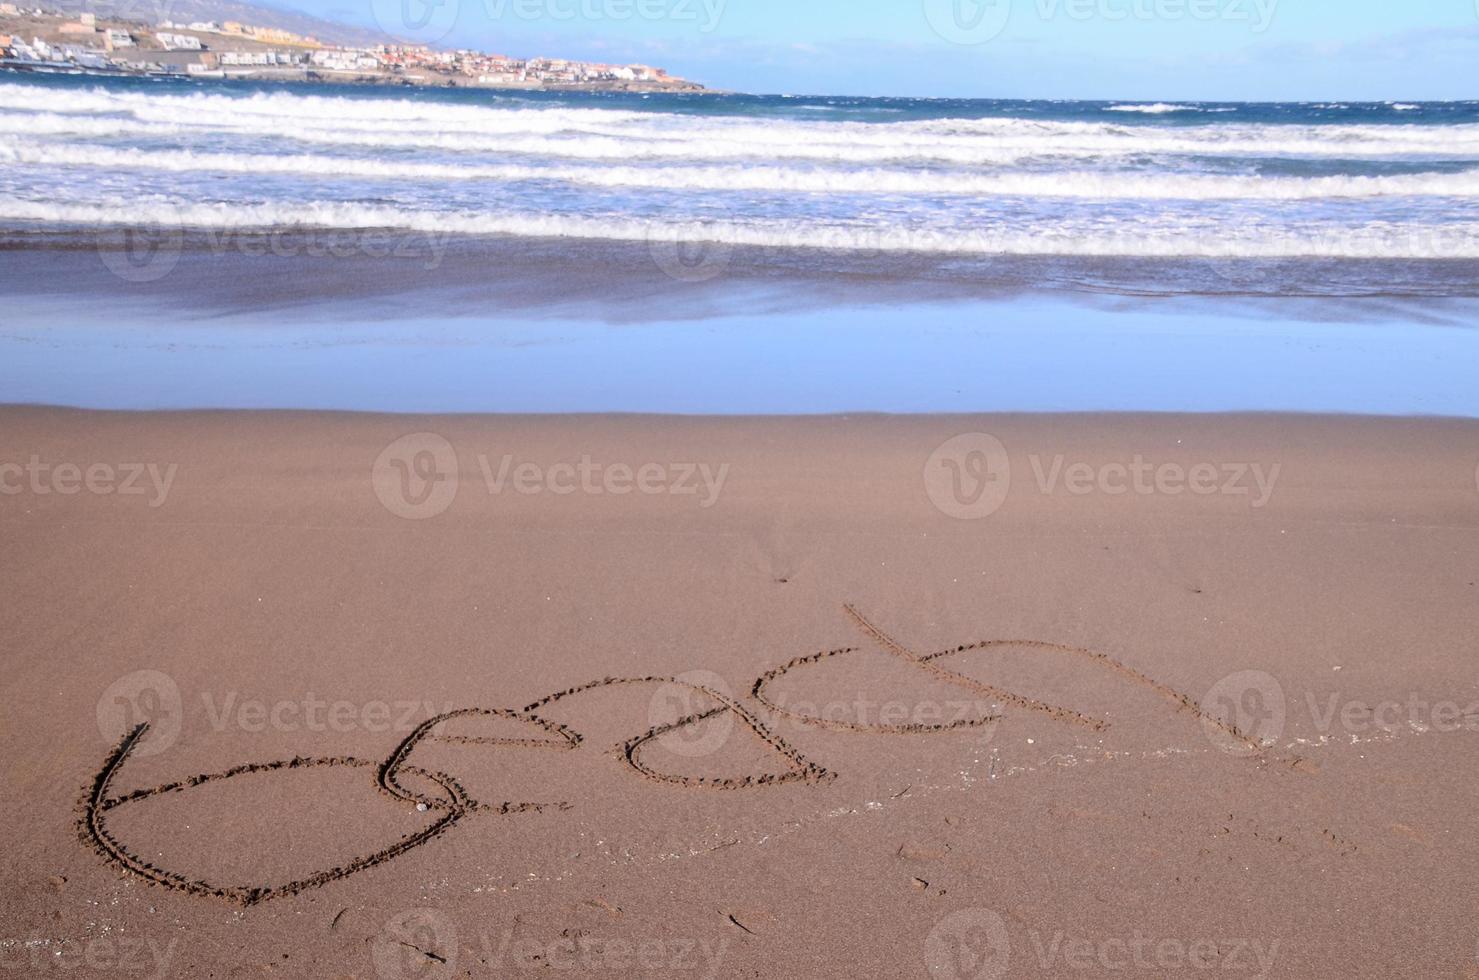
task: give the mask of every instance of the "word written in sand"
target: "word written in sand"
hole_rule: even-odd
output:
[[[835,778],[835,774],[809,760],[775,733],[744,703],[709,686],[670,677],[609,677],[552,693],[520,709],[466,708],[446,711],[421,723],[382,761],[347,756],[294,758],[249,764],[129,792],[115,793],[112,785],[150,726],[143,722],[130,730],[106,759],[80,803],[79,832],[81,839],[120,871],[167,888],[247,906],[300,893],[390,861],[437,838],[476,814],[508,814],[570,809],[570,802],[478,801],[452,775],[411,765],[408,760],[421,742],[504,747],[559,753],[580,751],[584,740],[578,731],[540,716],[539,710],[590,691],[618,686],[676,685],[704,697],[712,706],[667,724],[656,725],[616,746],[614,756],[642,779],[694,789],[737,791],[792,783],[815,784]],[[107,818],[120,808],[158,796],[173,794],[251,774],[329,768],[363,770],[385,799],[413,805],[434,815],[427,826],[377,851],[291,881],[269,884],[222,884],[194,878],[153,864],[110,832]],[[987,640],[921,656],[908,649],[849,605],[844,610],[865,637],[893,656],[939,680],[1017,709],[1040,713],[1066,724],[1103,732],[1109,723],[991,685],[945,667],[944,659],[1002,647],[1014,647],[1103,668],[1115,676],[1156,693],[1177,712],[1189,714],[1257,753],[1264,747],[1231,724],[1209,714],[1188,697],[1101,653],[1039,641]],[[727,713],[779,758],[781,771],[754,773],[738,777],[698,776],[664,772],[643,760],[643,750],[658,738]],[[938,723],[867,724],[831,719],[785,708],[768,697],[766,689],[782,676],[828,659],[856,654],[862,648],[845,647],[798,658],[760,675],[750,690],[750,698],[765,708],[806,725],[835,731],[903,735],[947,732],[984,726],[1001,719],[997,714]],[[507,719],[526,726],[528,737],[479,737],[445,734],[439,730],[452,720],[477,717]],[[422,790],[405,785],[410,776]]]

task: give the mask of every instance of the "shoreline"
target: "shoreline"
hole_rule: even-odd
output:
[[[0,332],[0,401],[136,409],[338,409],[405,412],[540,413],[612,412],[699,415],[933,414],[973,410],[1221,412],[1246,410],[1479,418],[1479,393],[1466,369],[1479,355],[1477,263],[1461,261],[1287,261],[960,257],[548,239],[465,239],[393,232],[224,234],[155,230],[0,234],[0,292],[7,304],[7,328]]]
[[[8,321],[0,336],[0,401],[132,409],[335,409],[400,412],[824,416],[849,412],[925,415],[966,411],[1322,412],[1381,416],[1479,417],[1479,394],[1468,368],[1479,355],[1476,300],[1462,297],[1260,296],[1192,261],[1167,274],[1165,265],[1028,262],[907,266],[892,257],[829,256],[830,269],[780,256],[733,252],[711,278],[675,279],[669,251],[638,246],[573,250],[566,242],[446,251],[429,272],[412,257],[181,253],[155,281],[128,282],[96,250],[10,250],[0,280]],[[1195,272],[1221,281],[1225,295],[1134,295],[1068,279],[1067,269],[1107,282]]]
[[[556,307],[571,296],[699,294],[767,286],[804,298],[813,291],[850,293],[861,300],[927,288],[939,299],[1065,294],[1136,299],[1185,296],[1351,300],[1479,300],[1479,259],[1322,256],[1206,256],[1003,254],[736,244],[720,241],[691,241],[655,231],[644,239],[462,233],[399,228],[197,227],[180,224],[114,224],[90,226],[13,221],[0,228],[0,295],[46,295],[54,281],[65,280],[70,294],[151,297],[186,308],[211,309],[213,292],[228,296],[230,284],[244,277],[279,283],[293,277],[305,280],[289,292],[301,303],[329,302],[369,290],[385,296],[435,291],[455,302],[458,293],[479,293],[522,307],[547,291]]]

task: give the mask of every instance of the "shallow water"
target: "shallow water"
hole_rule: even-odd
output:
[[[637,323],[551,317],[409,317],[367,321],[324,310],[276,317],[259,313],[166,320],[141,305],[102,302],[84,311],[73,302],[38,298],[15,304],[0,337],[0,401],[125,409],[250,408],[430,412],[789,414],[856,412],[1095,411],[1283,411],[1479,417],[1479,302],[1423,303],[1419,310],[1389,301],[1215,299],[1093,300],[1043,296],[928,303],[847,306]]]

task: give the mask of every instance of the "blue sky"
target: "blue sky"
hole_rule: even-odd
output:
[[[509,53],[657,64],[715,87],[754,92],[924,96],[1238,100],[1479,99],[1479,0],[688,0],[271,0],[274,4],[353,24],[395,28],[409,17],[429,22],[425,31],[398,30],[409,37]]]

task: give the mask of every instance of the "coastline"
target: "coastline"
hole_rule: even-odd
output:
[[[374,974],[405,938],[449,969],[521,971],[582,954],[613,970],[647,943],[653,976],[927,974],[934,946],[967,913],[1004,930],[1014,976],[1062,976],[1062,942],[1212,943],[1220,960],[1250,976],[1344,977],[1365,972],[1463,976],[1473,952],[1464,889],[1475,873],[1476,791],[1454,775],[1477,761],[1470,637],[1477,632],[1475,422],[1283,416],[967,416],[920,418],[727,419],[374,416],[309,413],[102,413],[0,407],[0,460],[46,463],[40,486],[57,492],[61,466],[156,464],[140,494],[99,490],[0,495],[4,629],[15,655],[3,681],[12,761],[0,778],[16,846],[6,849],[1,915],[9,925],[6,962],[77,962],[111,942],[182,974],[273,965],[300,975]],[[77,840],[70,822],[27,815],[68,812],[114,747],[133,698],[160,740],[128,759],[112,782],[118,794],[245,764],[305,756],[381,760],[426,716],[460,707],[515,708],[600,677],[676,676],[699,670],[829,779],[725,790],[643,779],[610,750],[661,720],[669,695],[638,685],[571,695],[537,710],[583,739],[573,752],[510,744],[419,743],[410,763],[450,774],[476,800],[566,802],[537,811],[471,814],[392,861],[244,909],[128,876]],[[272,885],[356,859],[437,817],[375,790],[372,770],[302,767],[215,781],[118,807],[106,824],[119,843],[163,870],[222,884]],[[950,665],[981,682],[1110,723],[1099,731],[1008,701],[992,725],[930,734],[843,733],[779,717],[748,696],[756,679],[816,650],[865,649],[770,680],[765,698],[802,714],[836,703],[840,717],[876,724],[883,704],[939,721],[963,693],[905,665],[849,622],[844,602],[917,653],[1016,639],[1094,652],[1200,704],[1254,674],[1266,749],[1243,754],[1156,691],[1040,646],[980,647]],[[1140,455],[1156,466],[1280,466],[1270,494],[1042,491],[1031,456],[1104,470]],[[1011,454],[1011,481],[996,512],[971,520],[941,510],[924,475],[939,447],[964,432],[992,432]],[[646,748],[640,761],[659,774],[734,779],[787,769],[738,722]],[[455,448],[454,499],[403,497],[382,458],[409,433],[434,433]],[[600,492],[489,490],[505,455],[545,476],[589,456]],[[439,729],[462,738],[529,737],[513,719],[471,718]],[[681,493],[680,464],[726,467],[717,495]],[[606,492],[648,463],[661,467],[660,492]],[[1384,896],[1317,916],[1331,893]],[[1419,945],[1388,901],[1425,923]]]
[[[150,23],[82,14],[75,21],[60,13],[24,14],[14,11],[0,16],[0,53],[10,49],[11,57],[0,57],[0,79],[8,75],[89,75],[108,78],[202,79],[244,82],[284,82],[466,89],[515,92],[618,93],[701,93],[705,86],[649,66],[620,66],[543,58],[512,59],[468,51],[455,51],[455,63],[440,61],[425,44],[403,44],[387,34],[374,41],[364,37],[337,46],[277,28],[240,25]]]
[[[8,318],[0,337],[0,401],[138,410],[208,408],[500,413],[639,412],[682,415],[931,414],[965,411],[1333,412],[1360,415],[1479,417],[1479,396],[1468,368],[1479,355],[1479,300],[1459,293],[1473,262],[1122,260],[934,256],[704,247],[680,250],[676,243],[444,238],[397,232],[226,234],[212,242],[154,231],[6,235],[0,283]]]
[[[118,69],[102,70],[60,65],[35,66],[0,62],[0,76],[63,75],[82,77],[155,79],[164,78],[184,80],[205,79],[230,82],[331,84],[365,86],[466,89],[513,93],[539,93],[644,94],[670,93],[692,95],[729,95],[734,93],[708,88],[697,83],[682,85],[617,82],[561,83],[534,85],[515,83],[479,83],[451,77],[433,79],[385,74],[317,70],[301,71],[214,71],[189,74],[167,71]]]

